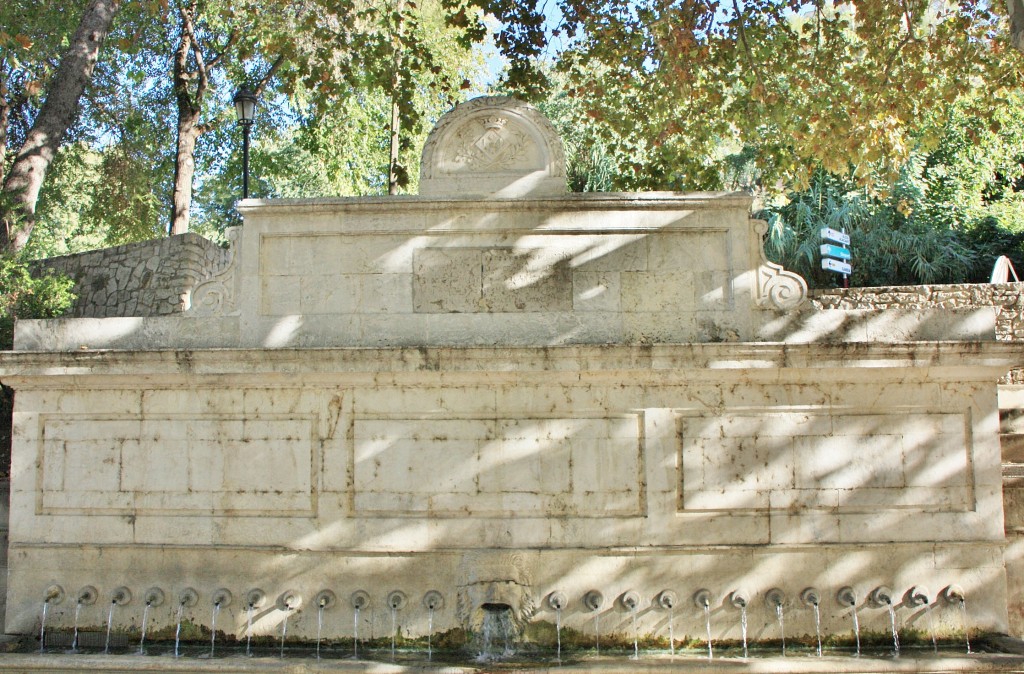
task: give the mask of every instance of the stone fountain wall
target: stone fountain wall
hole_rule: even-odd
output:
[[[796,598],[808,585],[820,589],[825,630],[848,634],[851,610],[834,599],[841,586],[853,586],[865,628],[884,631],[889,613],[865,600],[880,585],[892,587],[901,623],[923,627],[924,609],[904,599],[911,586],[927,587],[942,631],[960,631],[958,607],[937,600],[943,589],[959,585],[968,596],[972,629],[1007,630],[997,379],[1021,362],[1019,347],[995,341],[993,308],[895,312],[870,309],[810,310],[803,280],[762,257],[763,223],[749,219],[750,198],[735,194],[564,194],[564,164],[557,135],[535,109],[507,99],[477,99],[445,116],[426,146],[421,197],[244,202],[228,259],[190,292],[181,314],[20,322],[14,352],[0,356],[0,378],[16,389],[7,630],[26,633],[36,630],[45,589],[57,583],[72,597],[87,584],[106,598],[115,587],[162,587],[171,599],[150,618],[167,626],[182,588],[194,587],[202,600],[186,614],[204,625],[219,587],[235,595],[217,625],[241,635],[247,622],[242,598],[251,588],[302,598],[297,611],[273,601],[258,610],[256,630],[273,634],[287,617],[290,635],[313,637],[318,624],[312,597],[329,588],[340,600],[323,615],[326,636],[353,635],[352,593],[366,591],[371,602],[359,612],[360,636],[384,636],[391,626],[387,595],[397,589],[411,599],[398,620],[405,634],[475,627],[487,606],[508,606],[519,623],[557,619],[547,597],[565,594],[561,623],[582,631],[629,632],[632,616],[620,598],[635,590],[640,632],[663,635],[671,615],[678,635],[703,635],[705,615],[690,600],[699,589],[709,589],[715,638],[739,638],[739,613],[727,600],[737,589],[750,596],[752,637],[777,639],[776,614],[763,597],[782,588],[792,633],[813,631],[813,614]],[[117,609],[118,626],[138,625],[143,607],[137,600]],[[681,598],[672,615],[653,600],[666,589]],[[52,611],[54,624],[68,624],[75,604],[68,600]],[[87,621],[101,622],[108,603],[84,609]],[[435,590],[444,599],[431,616],[422,599]],[[594,589],[605,599],[595,612],[582,601]]]
[[[954,310],[972,307],[990,306],[996,309],[995,337],[998,341],[1024,342],[1024,283],[973,284],[903,287],[859,288],[844,290],[820,291],[812,294],[811,304],[820,309],[929,309],[937,307]],[[1008,577],[1008,599],[1010,632],[1018,636],[1024,634],[1024,370],[1014,369],[1000,380],[999,394],[1003,477],[1004,523],[1007,540],[1004,556]]]
[[[998,438],[990,427],[996,400],[975,366],[976,350],[943,355],[935,348],[898,346],[887,349],[704,345],[644,347],[570,347],[538,349],[319,350],[312,360],[291,350],[170,353],[67,354],[62,360],[21,358],[25,374],[48,361],[50,389],[20,388],[16,421],[21,444],[14,463],[9,629],[29,631],[37,617],[39,592],[52,582],[66,586],[198,588],[204,597],[223,585],[238,595],[256,586],[275,596],[289,590],[308,598],[327,587],[343,598],[360,588],[372,593],[377,612],[364,612],[368,634],[388,625],[382,597],[396,588],[415,598],[439,589],[449,604],[433,621],[439,630],[460,626],[470,611],[458,598],[472,586],[522,578],[524,613],[553,619],[541,602],[548,593],[561,590],[574,601],[563,620],[583,630],[591,618],[578,601],[591,588],[608,597],[606,627],[628,618],[613,599],[630,589],[649,599],[666,588],[687,596],[703,586],[714,590],[723,634],[737,626],[723,601],[736,588],[757,596],[777,585],[793,597],[809,583],[828,594],[852,584],[863,598],[876,585],[968,588],[976,625],[1005,630]],[[830,603],[824,616],[829,631],[847,630],[845,611]],[[342,610],[326,616],[332,632],[347,635],[352,614]],[[698,635],[699,613],[680,610],[678,627]],[[289,625],[293,633],[311,635],[313,612]],[[866,625],[882,630],[886,616],[879,610],[861,615]],[[652,632],[666,616],[648,610],[641,625]],[[790,625],[806,631],[809,614],[795,609]],[[427,615],[415,604],[407,618],[421,629]],[[224,617],[241,625],[245,615],[237,605]],[[123,617],[138,619],[139,606],[128,606]],[[59,384],[73,376],[74,392]],[[835,370],[845,374],[821,384]]]

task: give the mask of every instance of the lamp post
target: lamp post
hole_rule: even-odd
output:
[[[249,147],[250,131],[254,120],[257,98],[255,93],[244,86],[238,90],[233,99],[238,123],[242,126],[243,132],[243,199],[248,198],[249,168]]]

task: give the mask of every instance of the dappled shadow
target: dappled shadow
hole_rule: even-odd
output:
[[[998,551],[999,539],[981,525],[993,511],[990,497],[978,508],[962,495],[992,470],[979,462],[977,442],[998,420],[980,408],[969,417],[974,389],[953,384],[925,398],[931,384],[905,383],[900,368],[873,382],[785,383],[785,368],[765,382],[722,382],[685,367],[672,373],[629,369],[604,374],[596,366],[588,382],[532,382],[530,372],[504,373],[504,383],[474,384],[443,368],[406,375],[402,383],[366,384],[341,376],[336,385],[350,394],[337,429],[320,427],[310,456],[318,499],[314,518],[178,513],[171,523],[177,534],[162,529],[168,516],[138,511],[132,523],[95,516],[93,535],[110,541],[84,556],[80,572],[51,568],[52,577],[73,587],[80,583],[146,585],[230,586],[237,596],[253,585],[272,593],[293,586],[307,599],[326,586],[344,598],[359,588],[370,592],[375,606],[362,612],[366,635],[386,633],[392,616],[381,603],[388,590],[401,589],[414,599],[401,618],[407,632],[424,631],[428,612],[414,600],[433,588],[443,591],[449,606],[434,617],[436,626],[458,624],[457,591],[467,554],[491,565],[509,555],[528,571],[537,617],[553,618],[540,599],[557,589],[569,596],[563,624],[586,630],[595,618],[580,602],[588,589],[600,589],[608,602],[631,588],[643,597],[637,621],[644,632],[665,630],[667,613],[650,605],[660,590],[675,589],[682,599],[673,617],[677,635],[701,636],[703,615],[688,598],[701,586],[713,592],[712,626],[715,638],[738,638],[738,611],[725,600],[734,589],[750,593],[750,637],[777,638],[777,621],[762,594],[777,585],[789,596],[786,624],[797,633],[808,631],[812,612],[795,598],[807,584],[820,587],[827,630],[849,631],[849,611],[832,599],[839,585],[853,585],[862,601],[876,585],[888,584],[900,592],[921,583],[937,594],[947,583],[965,586],[976,621],[998,620],[997,589],[1002,567],[976,563]],[[294,418],[309,405],[327,417],[331,403],[294,387],[267,389],[247,385],[235,399],[214,391],[177,399],[177,412],[206,409],[252,419]],[[633,616],[611,603],[600,612],[603,629],[628,632]],[[618,485],[632,485],[632,511],[609,517],[607,501]],[[150,541],[161,544],[168,562],[152,561],[137,569],[124,564]],[[342,603],[324,617],[333,634],[349,634],[354,614]],[[264,508],[282,497],[251,471],[247,484]],[[144,401],[121,401],[125,411],[141,407],[153,421],[168,410],[150,392]],[[293,634],[310,634],[317,616],[307,607],[289,618]],[[864,629],[885,630],[888,613],[862,604]],[[947,634],[958,630],[959,613],[938,603],[934,615]],[[224,623],[242,629],[246,612],[239,605],[224,611]],[[257,621],[263,630],[279,629],[285,614],[270,612]],[[239,431],[255,452],[269,439]],[[933,500],[907,499],[911,487],[932,492]],[[98,390],[62,394],[67,404],[81,396],[105,396]],[[900,606],[900,620],[919,619],[916,608]],[[153,451],[171,451],[167,436],[152,441]],[[23,461],[15,485],[33,473]],[[598,480],[597,465],[609,472],[610,483]],[[384,511],[361,497],[380,496]],[[54,613],[54,620],[69,620],[67,607]],[[102,471],[82,480],[102,482]],[[67,541],[79,535],[51,531]],[[919,403],[895,405],[914,395]],[[196,608],[197,622],[209,611]]]
[[[522,214],[464,220],[409,211],[400,241],[379,221],[317,221],[307,238],[284,226],[262,230],[255,256],[237,261],[237,314],[77,325],[106,331],[80,343],[76,325],[56,322],[26,327],[23,345],[62,344],[77,354],[18,353],[3,359],[4,378],[20,390],[14,480],[10,630],[34,630],[45,585],[58,581],[72,594],[79,586],[198,588],[207,604],[188,614],[206,622],[212,590],[263,588],[271,596],[292,588],[306,600],[296,613],[266,608],[255,628],[271,634],[289,619],[289,633],[310,638],[320,626],[311,597],[329,587],[340,600],[322,616],[324,634],[349,638],[358,622],[348,597],[364,589],[372,600],[358,615],[360,635],[370,639],[390,633],[393,615],[383,601],[390,590],[403,590],[411,601],[394,616],[404,635],[464,625],[469,583],[516,583],[525,587],[533,618],[554,621],[556,612],[541,601],[553,590],[567,594],[561,622],[580,631],[631,632],[634,615],[614,600],[630,589],[639,592],[638,630],[701,638],[706,625],[692,593],[709,589],[713,638],[739,639],[739,611],[727,599],[735,589],[748,593],[750,638],[781,638],[775,609],[763,597],[774,586],[785,591],[785,628],[801,635],[813,631],[813,612],[797,598],[804,587],[819,587],[824,630],[849,634],[851,610],[834,599],[840,586],[854,586],[864,630],[887,630],[888,612],[865,602],[874,587],[928,586],[937,627],[949,635],[962,629],[958,609],[937,599],[946,585],[961,584],[969,597],[972,626],[987,629],[1005,625],[995,379],[1014,354],[977,346],[868,344],[895,323],[876,314],[815,318],[828,312],[783,314],[761,309],[750,223],[741,217],[731,235],[683,203],[637,223],[609,209],[557,218],[543,202]],[[905,324],[900,338],[972,333],[973,318],[924,316]],[[219,350],[175,348],[233,320]],[[221,614],[237,635],[246,628],[246,609],[236,602]],[[651,603],[666,588],[680,596],[671,613]],[[920,624],[921,608],[899,605],[900,624]],[[143,608],[136,602],[118,613],[124,625],[138,624]],[[595,615],[581,598],[596,588],[606,599]],[[75,612],[69,602],[53,611],[54,624],[67,625]],[[432,616],[421,600],[432,589],[446,601]],[[91,352],[78,347],[138,347],[142,341],[156,350]],[[176,606],[154,612],[154,626],[172,622]],[[756,343],[780,334],[804,345]],[[93,625],[105,617],[97,604],[84,619]]]

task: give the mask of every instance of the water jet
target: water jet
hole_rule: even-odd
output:
[[[94,589],[164,587],[167,607],[136,600],[107,612],[109,624],[174,624],[176,637],[195,638],[191,626],[248,640],[287,631],[287,640],[361,646],[396,634],[411,643],[460,645],[496,618],[507,619],[510,640],[546,633],[560,658],[567,633],[619,644],[638,635],[706,635],[711,656],[714,618],[724,640],[738,637],[752,616],[757,639],[811,633],[859,638],[858,609],[880,627],[882,615],[864,596],[884,578],[899,588],[969,586],[973,604],[931,600],[939,635],[1008,630],[1004,531],[1001,524],[998,380],[1022,360],[1020,349],[988,338],[988,314],[827,308],[800,278],[763,255],[768,224],[750,217],[751,197],[736,193],[567,193],[565,155],[556,129],[532,106],[504,97],[463,102],[439,122],[425,143],[419,196],[243,201],[237,206],[245,225],[230,232],[226,249],[191,235],[159,241],[177,256],[138,243],[140,264],[105,267],[103,307],[76,306],[73,318],[18,322],[14,351],[0,354],[0,380],[15,389],[7,630],[45,638],[72,624],[72,606],[44,600],[41,626],[39,588],[60,582],[89,632],[103,621]],[[151,261],[174,269],[182,288],[160,288],[160,305],[134,300],[153,290],[135,281]],[[784,589],[800,601],[763,603],[769,589]],[[919,615],[909,597],[898,607],[910,623]],[[94,585],[93,600],[80,602],[73,589]],[[302,607],[276,601],[286,592],[302,598]],[[814,583],[820,596],[809,604],[805,586]],[[212,600],[217,587],[239,593]]]

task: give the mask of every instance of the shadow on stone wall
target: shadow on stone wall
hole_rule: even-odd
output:
[[[997,341],[1024,342],[1024,283],[1006,283],[1002,284],[961,284],[922,286],[890,286],[810,291],[809,302],[815,310],[946,310],[956,312],[992,306],[996,310],[995,327],[995,337]],[[1024,384],[1024,370],[1018,369],[1012,371],[1001,380],[1000,384]]]

